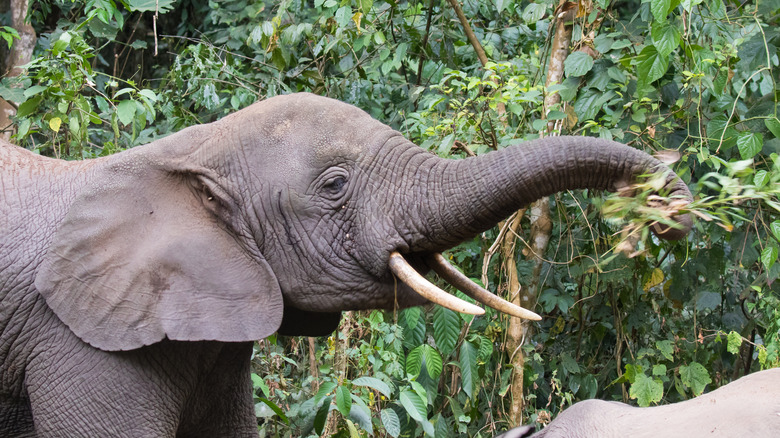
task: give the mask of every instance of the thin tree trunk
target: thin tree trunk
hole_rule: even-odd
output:
[[[25,22],[29,4],[29,0],[1,0],[0,5],[0,10],[11,11],[11,26],[18,32],[20,39],[14,40],[10,50],[5,51],[5,56],[0,61],[0,77],[14,77],[20,75],[22,71],[19,67],[30,62],[37,39],[34,29],[30,24]],[[17,104],[0,98],[0,138],[8,141],[13,133],[11,118],[16,114]]]
[[[531,204],[530,213],[530,245],[524,252],[527,259],[533,263],[532,275],[527,288],[521,289],[517,286],[509,286],[512,293],[511,301],[526,308],[534,308],[543,282],[541,274],[546,250],[550,239],[552,224],[548,196]],[[530,338],[532,327],[528,321],[517,318],[510,318],[507,330],[506,351],[513,369],[510,391],[512,401],[509,410],[509,421],[515,425],[523,424],[524,389],[523,384],[524,355],[521,348],[524,340]],[[564,61],[568,55],[572,32],[572,21],[576,13],[576,7],[558,14],[547,73],[546,87],[562,82],[564,70]],[[504,253],[504,265],[506,274],[511,279],[516,277],[516,263],[513,251]],[[560,94],[554,93],[546,96],[544,102],[544,117],[560,100]],[[501,247],[514,249],[515,233],[506,233]],[[555,132],[555,122],[551,121],[546,125],[548,133]],[[561,1],[556,11],[562,11],[567,4],[566,0]]]

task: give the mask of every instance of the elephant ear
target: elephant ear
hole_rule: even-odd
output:
[[[203,191],[203,174],[192,170],[162,166],[154,160],[144,159],[145,155],[132,150],[105,170],[106,174],[84,189],[71,206],[36,276],[35,285],[53,311],[79,338],[100,349],[109,351],[134,349],[160,341],[165,338],[184,341],[213,340],[235,342],[261,339],[275,332],[280,325],[284,308],[280,287],[272,270],[259,252],[248,250],[220,217],[219,210],[227,207],[210,205],[219,195]]]

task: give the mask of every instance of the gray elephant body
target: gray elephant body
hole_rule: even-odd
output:
[[[249,360],[252,350],[252,342],[230,343],[207,341],[181,343],[167,340],[131,351],[109,352],[92,347],[81,340],[58,318],[35,288],[34,281],[40,265],[77,194],[97,176],[106,159],[71,163],[41,157],[19,148],[0,144],[0,162],[3,166],[0,181],[3,197],[0,203],[0,235],[5,236],[0,256],[0,437],[65,436],[221,436],[226,431],[235,436],[254,436],[256,430],[249,375]]]
[[[353,106],[305,93],[268,99],[211,124],[191,127],[153,143],[97,160],[69,162],[45,158],[4,142],[0,147],[0,436],[256,436],[250,375],[251,342],[274,333],[320,336],[336,329],[341,310],[406,307],[426,302],[407,285],[396,282],[387,265],[392,252],[402,253],[419,272],[428,272],[425,258],[489,228],[512,211],[540,197],[568,188],[614,189],[637,175],[665,168],[646,154],[616,143],[596,139],[564,138],[539,141],[475,159],[455,161],[436,158]],[[667,178],[671,192],[690,200],[688,189],[673,176]],[[681,216],[682,230],[661,231],[662,237],[682,238],[690,227],[690,219]]]
[[[534,433],[528,426],[511,430],[499,438],[610,438],[614,437],[651,438],[663,437],[676,438],[732,438],[736,437],[769,438],[780,436],[780,368],[750,374],[704,395],[686,401],[654,407],[638,408],[614,401],[589,400],[576,403],[565,410],[541,431]]]

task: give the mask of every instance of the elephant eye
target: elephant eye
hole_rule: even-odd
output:
[[[346,184],[346,178],[342,176],[338,176],[329,180],[323,187],[326,191],[332,194],[336,194],[340,193]]]

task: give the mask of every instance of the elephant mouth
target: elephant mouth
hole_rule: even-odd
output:
[[[425,299],[454,311],[468,314],[479,315],[484,314],[484,310],[480,307],[470,303],[444,291],[426,279],[422,274],[432,270],[448,283],[476,301],[504,313],[524,319],[535,320],[541,320],[540,315],[505,300],[478,285],[447,262],[441,253],[424,254],[420,253],[410,253],[405,256],[394,250],[390,255],[388,263],[389,269],[396,278]]]

